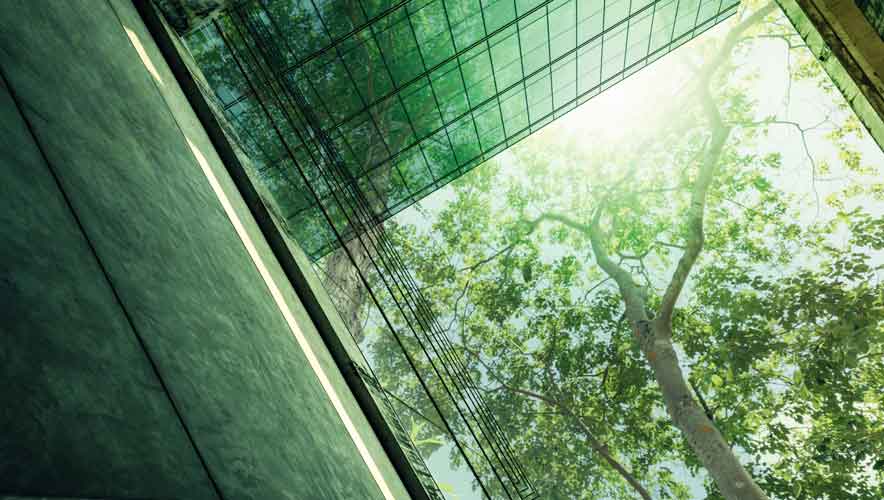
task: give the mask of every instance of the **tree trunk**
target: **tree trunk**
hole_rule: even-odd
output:
[[[325,265],[324,285],[332,297],[339,313],[358,344],[364,339],[362,320],[362,311],[368,302],[368,294],[357,273],[357,268],[364,271],[370,264],[369,254],[364,245],[370,240],[355,234],[346,245],[353,257],[352,263],[343,248],[338,248],[328,256]],[[386,211],[386,197],[390,188],[391,178],[391,166],[377,167],[373,172],[364,174],[370,177],[370,183],[375,189],[371,192],[364,193],[370,208],[375,216]],[[370,167],[375,158],[376,145],[370,145],[366,160],[362,166],[363,170]],[[396,144],[399,145],[404,139],[404,133],[403,135]]]
[[[636,340],[654,374],[662,393],[665,406],[673,423],[683,434],[694,452],[712,477],[724,497],[730,500],[768,500],[766,496],[741,464],[712,421],[708,418],[690,390],[680,366],[672,341],[672,311],[690,272],[703,247],[704,239],[703,223],[707,193],[715,174],[720,156],[730,132],[723,124],[716,108],[707,107],[713,131],[703,162],[692,190],[691,203],[686,216],[689,233],[683,254],[678,263],[664,295],[656,319],[649,318],[646,296],[627,271],[610,259],[598,225],[602,210],[598,210],[592,224],[581,228],[589,235],[593,251],[599,265],[617,284],[626,309],[626,317],[633,326]],[[709,104],[712,98],[707,93],[702,100]]]
[[[322,277],[323,284],[331,297],[345,325],[358,345],[364,338],[364,331],[362,323],[362,313],[367,297],[367,293],[356,271],[357,266],[361,268],[367,264],[368,257],[358,239],[354,239],[346,244],[356,262],[356,266],[352,263],[343,248],[339,248],[327,257],[325,264],[325,273]]]
[[[616,282],[626,305],[627,317],[633,326],[636,340],[653,372],[662,393],[665,406],[673,423],[683,434],[694,452],[712,477],[724,497],[730,500],[768,500],[766,496],[745,469],[713,423],[695,399],[689,388],[679,364],[677,354],[671,341],[672,332],[669,320],[662,321],[662,316],[653,321],[648,318],[646,300],[627,272],[609,259],[599,246],[596,254],[601,266]],[[601,242],[596,230],[591,230],[594,251]]]
[[[667,323],[641,319],[633,322],[638,343],[654,373],[670,417],[675,426],[682,432],[694,452],[712,477],[724,497],[730,500],[766,500],[767,497],[742,465],[719,431],[695,399],[686,381],[671,341],[671,326]]]

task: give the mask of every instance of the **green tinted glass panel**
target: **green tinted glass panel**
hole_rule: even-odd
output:
[[[353,174],[355,182],[367,190],[381,221],[460,175],[734,13],[738,0],[324,0],[252,0],[241,5],[218,23],[190,35],[187,41],[245,148],[265,176],[278,213],[290,218],[289,231],[312,257],[317,258],[335,246],[334,237],[318,221],[305,222],[315,212],[316,196],[327,197],[335,193],[309,193],[284,159],[289,149],[307,171],[321,152],[308,133],[292,134],[283,145],[271,138],[271,124],[257,109],[253,93],[286,104],[281,85],[294,82]],[[875,12],[880,0],[863,2],[866,10]],[[272,61],[260,60],[256,53],[273,53]]]

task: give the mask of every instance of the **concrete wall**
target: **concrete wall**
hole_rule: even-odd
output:
[[[295,293],[290,287],[132,5],[123,0],[35,1],[0,1],[0,66],[4,82],[0,102],[3,138],[0,168],[0,301],[0,495],[119,498],[341,499],[408,498]]]
[[[110,285],[5,85],[0,92],[3,146],[0,167],[0,329],[0,370],[2,382],[0,412],[0,493],[104,495],[174,497],[179,490],[192,492],[191,498],[216,498],[203,468]]]

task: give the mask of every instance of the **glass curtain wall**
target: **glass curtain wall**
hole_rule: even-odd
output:
[[[322,130],[334,143],[355,181],[369,198],[377,220],[382,221],[459,176],[731,15],[739,4],[737,0],[410,0],[395,2],[377,0],[253,0],[239,5],[231,15],[188,36],[187,44],[208,79],[247,153],[254,159],[278,213],[285,218],[292,237],[316,260],[339,245],[303,182],[293,174],[279,145],[267,140],[272,124],[258,109],[255,92],[281,81],[298,87],[312,109]],[[283,62],[264,75],[239,67],[220,37],[225,31],[234,45],[242,42],[232,21],[237,16],[254,18],[274,34],[273,44]],[[308,145],[293,137],[292,154],[309,164]],[[254,89],[250,88],[242,71],[250,72]]]

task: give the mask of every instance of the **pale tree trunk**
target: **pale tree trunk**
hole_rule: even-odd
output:
[[[536,220],[534,226],[545,220],[555,221],[588,234],[596,261],[604,272],[615,281],[625,305],[625,315],[633,326],[636,341],[652,370],[663,397],[663,401],[672,422],[678,428],[725,498],[729,500],[768,500],[766,494],[760,489],[694,396],[687,383],[672,342],[672,313],[690,272],[702,250],[704,242],[703,221],[708,190],[715,176],[722,151],[730,133],[730,127],[725,125],[710,94],[709,87],[714,74],[739,41],[742,33],[774,10],[775,4],[771,3],[761,8],[735,27],[726,37],[721,51],[698,76],[698,90],[712,133],[699,172],[692,189],[690,204],[686,216],[688,233],[683,252],[664,294],[659,311],[654,317],[650,316],[646,294],[627,271],[609,257],[604,236],[598,224],[604,207],[597,207],[593,221],[587,225],[560,214],[546,213]]]
[[[703,222],[707,193],[717,170],[719,158],[730,131],[724,124],[708,92],[708,87],[704,87],[702,101],[713,131],[711,140],[692,191],[691,203],[686,216],[689,231],[684,252],[678,263],[664,295],[657,316],[650,321],[646,314],[647,307],[642,297],[637,297],[630,291],[622,294],[625,301],[639,301],[628,315],[634,326],[638,343],[654,373],[671,419],[684,435],[693,450],[712,477],[724,497],[733,500],[768,499],[742,465],[719,431],[693,396],[679,364],[677,354],[672,343],[672,312],[689,274],[702,250],[704,242]],[[605,253],[594,229],[593,248],[597,255]],[[624,282],[623,286],[617,281],[622,290],[635,284]],[[635,314],[639,306],[643,313]]]
[[[740,462],[719,431],[696,400],[687,383],[672,342],[671,309],[703,245],[702,212],[705,201],[705,188],[698,190],[703,174],[696,185],[689,215],[693,229],[686,251],[678,265],[664,299],[664,303],[656,317],[650,319],[645,296],[629,274],[607,256],[597,225],[589,227],[592,246],[598,262],[605,272],[616,281],[626,307],[626,316],[633,326],[636,340],[653,372],[661,391],[666,409],[673,423],[683,434],[694,452],[715,482],[724,497],[730,500],[767,500],[766,496]],[[707,172],[714,170],[714,166],[706,164]]]
[[[691,448],[709,473],[725,498],[732,500],[766,500],[767,497],[742,465],[719,431],[695,399],[687,383],[672,342],[672,311],[689,274],[704,244],[703,220],[708,189],[715,175],[721,153],[731,130],[724,125],[707,92],[703,99],[713,133],[692,191],[690,206],[686,215],[689,232],[684,252],[676,267],[656,316],[651,318],[645,293],[633,279],[632,275],[610,258],[599,223],[604,208],[599,207],[591,224],[585,225],[560,214],[544,214],[537,221],[552,220],[581,231],[589,236],[595,258],[602,270],[615,281],[625,305],[626,318],[633,324],[636,341],[653,372],[661,391],[666,409],[674,425],[681,431]]]
[[[682,432],[691,448],[709,473],[725,498],[732,500],[768,499],[742,465],[719,431],[695,399],[687,384],[672,342],[671,318],[665,318],[660,315],[653,319],[648,317],[645,298],[634,281],[605,255],[600,240],[596,235],[592,245],[600,261],[607,260],[605,267],[611,268],[626,305],[627,317],[634,327],[636,340],[653,372],[662,394],[667,411],[674,425]]]
[[[707,105],[711,98],[707,95],[705,99],[713,133],[701,168],[693,187],[690,206],[686,215],[689,232],[684,250],[662,299],[660,309],[654,318],[649,317],[646,297],[629,273],[610,259],[598,225],[598,217],[588,229],[593,250],[599,265],[617,284],[626,307],[626,316],[633,326],[636,340],[653,372],[661,391],[666,408],[673,423],[683,434],[694,452],[715,482],[724,497],[730,500],[768,499],[740,462],[719,431],[696,400],[687,383],[672,342],[672,312],[689,274],[701,251],[704,243],[703,220],[708,189],[715,175],[721,153],[730,131],[722,122],[714,106]]]
[[[602,210],[598,209],[591,225],[585,225],[559,214],[545,214],[539,219],[557,221],[589,235],[596,261],[605,273],[615,281],[625,305],[625,315],[633,326],[636,341],[653,372],[663,397],[663,402],[674,425],[681,431],[691,448],[709,473],[726,499],[733,500],[761,500],[768,499],[742,465],[719,431],[695,399],[687,383],[672,342],[672,310],[689,273],[702,249],[703,243],[703,217],[707,191],[715,172],[720,154],[730,130],[722,126],[715,128],[703,165],[694,186],[687,216],[690,232],[684,253],[678,263],[657,315],[653,318],[649,316],[646,295],[625,269],[610,259],[599,223]]]
[[[724,497],[730,500],[764,500],[768,498],[742,465],[719,431],[695,399],[687,384],[672,342],[671,316],[663,317],[663,307],[656,317],[650,318],[644,292],[635,282],[630,274],[608,256],[597,219],[590,225],[584,225],[560,214],[544,214],[538,221],[549,220],[559,222],[589,235],[597,262],[604,272],[616,282],[625,306],[627,318],[633,326],[636,341],[652,370],[663,397],[664,404],[673,423],[683,434],[691,448],[715,482]],[[702,246],[702,223],[700,221],[698,237],[693,237],[674,275],[669,289],[681,288]],[[692,212],[701,214],[705,200],[705,190],[699,195],[695,188],[696,208]],[[671,295],[673,302],[677,295]]]

